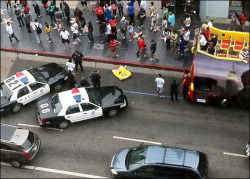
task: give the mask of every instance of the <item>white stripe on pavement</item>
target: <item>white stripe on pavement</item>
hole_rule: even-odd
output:
[[[25,165],[24,164],[23,169],[28,169],[32,170],[43,171],[53,173],[55,173],[69,175],[78,177],[89,178],[107,178],[109,177],[105,177],[92,175],[80,173],[67,171],[54,169],[46,168],[42,167],[38,167],[34,166]],[[1,165],[8,166],[12,166],[9,163],[1,162]]]
[[[224,155],[228,155],[240,157],[244,157],[247,158],[247,155],[236,154],[234,153],[223,152]]]
[[[46,127],[43,128],[39,126],[26,124],[20,123],[17,124],[21,126],[32,127],[37,128],[48,129],[60,131],[63,131],[63,129],[52,128]]]
[[[162,143],[155,142],[143,140],[129,138],[114,136],[112,137],[116,139],[126,140],[138,142],[147,143],[159,145],[162,145]]]

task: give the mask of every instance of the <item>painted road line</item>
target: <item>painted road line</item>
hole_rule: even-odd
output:
[[[223,152],[224,155],[228,155],[240,157],[248,158],[247,155],[236,154],[234,153]]]
[[[44,128],[43,128],[39,126],[26,124],[18,123],[18,125],[22,126],[31,127],[44,129],[48,129],[60,131],[63,131],[63,129],[51,128],[48,127]]]
[[[123,90],[124,93],[136,94],[143,95],[152,96],[156,96],[157,98],[158,94],[154,94],[150,93],[139,92],[131,91]],[[163,95],[164,98],[171,98],[171,96],[169,96]],[[184,99],[182,97],[178,97],[178,99]]]
[[[162,145],[162,143],[155,142],[143,140],[129,138],[114,136],[112,137],[116,139],[126,140],[138,142],[147,143],[159,145]]]
[[[24,169],[34,170],[47,172],[61,174],[69,175],[78,177],[89,178],[109,178],[107,177],[98,176],[86,174],[74,172],[62,170],[53,169],[49,168],[40,167],[34,166],[24,165],[23,168]],[[1,165],[8,166],[12,166],[9,163],[1,162]]]

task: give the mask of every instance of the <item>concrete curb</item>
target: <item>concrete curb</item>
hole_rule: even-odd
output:
[[[186,70],[188,70],[190,69],[178,67],[174,67],[162,65],[157,65],[141,63],[132,62],[117,60],[104,59],[100,58],[89,57],[85,56],[84,59],[84,60],[92,62],[96,62],[113,64],[122,65],[132,66],[146,68],[162,70],[174,71],[183,72]],[[2,47],[1,46],[0,51],[12,52],[30,54],[37,54],[41,56],[47,56],[59,58],[70,58],[71,56],[71,55],[59,53],[49,52],[36,51],[32,50],[21,49],[11,48]]]

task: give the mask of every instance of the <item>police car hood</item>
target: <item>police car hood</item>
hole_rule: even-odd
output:
[[[43,119],[56,117],[57,115],[54,111],[51,104],[51,98],[48,98],[41,100],[37,102],[37,109],[39,112],[41,118]],[[43,104],[48,104],[48,106],[44,107],[46,106]],[[47,110],[48,109],[50,110]]]
[[[109,107],[116,106],[120,105],[124,103],[125,96],[123,94],[122,90],[116,86],[108,86],[106,87],[101,87],[99,91],[101,102],[102,103],[102,107],[105,108]]]

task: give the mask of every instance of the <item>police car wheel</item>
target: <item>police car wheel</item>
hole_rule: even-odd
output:
[[[59,83],[58,83],[54,86],[53,90],[56,92],[60,91],[62,89],[62,85]]]
[[[65,129],[69,126],[69,122],[65,121],[63,121],[59,123],[59,128],[61,129]]]
[[[110,117],[114,117],[118,114],[118,110],[115,108],[111,109],[108,113],[109,118]]]
[[[220,106],[224,108],[226,108],[230,106],[230,100],[226,98],[220,98],[219,101]]]
[[[10,163],[13,167],[18,168],[20,168],[22,166],[21,162],[16,160],[12,160]]]
[[[12,107],[11,112],[14,113],[18,113],[21,109],[21,104],[16,104],[16,105]]]

